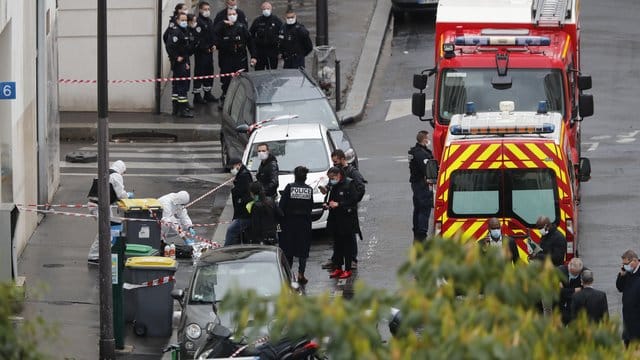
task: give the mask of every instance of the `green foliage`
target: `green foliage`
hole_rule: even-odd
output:
[[[394,292],[372,288],[358,281],[352,299],[332,298],[327,294],[305,297],[284,293],[279,295],[275,311],[266,302],[246,293],[232,293],[222,303],[224,309],[238,312],[235,319],[240,326],[239,333],[250,324],[254,332],[259,327],[255,324],[270,324],[270,335],[276,339],[284,334],[293,337],[309,334],[317,338],[330,338],[325,347],[326,354],[332,359],[461,359],[465,358],[482,359],[564,359],[569,358],[588,359],[632,358],[632,350],[625,352],[619,333],[619,321],[615,317],[598,324],[589,323],[585,316],[581,316],[567,327],[563,326],[558,311],[545,318],[540,311],[541,302],[551,302],[558,297],[559,274],[550,262],[513,265],[508,256],[493,248],[483,250],[474,243],[468,243],[458,238],[454,239],[432,238],[425,247],[418,245],[411,249],[407,262],[401,265],[398,273],[399,289]],[[400,308],[403,316],[398,334],[387,342],[382,341],[376,326],[381,319],[388,318],[390,306]]]
[[[38,337],[45,333],[46,327],[42,319],[38,318],[34,320],[18,320],[17,316],[23,310],[22,305],[22,290],[10,284],[0,284],[0,359],[33,360],[45,359],[44,355],[37,351]]]

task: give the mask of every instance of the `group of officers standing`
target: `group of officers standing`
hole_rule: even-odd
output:
[[[236,0],[225,0],[226,8],[218,12],[211,20],[211,5],[205,1],[199,1],[197,14],[189,14],[187,5],[183,3],[177,4],[163,38],[169,58],[174,78],[190,78],[191,70],[190,56],[194,56],[194,76],[214,76],[213,52],[218,52],[218,63],[221,74],[230,74],[242,70],[247,70],[250,64],[255,70],[274,69],[278,68],[278,60],[283,59],[283,68],[295,68],[304,67],[306,56],[312,51],[313,47],[308,30],[298,22],[295,13],[291,8],[286,11],[284,24],[273,12],[272,6],[268,1],[261,4],[262,14],[249,26],[244,12],[238,8]],[[172,114],[182,117],[193,117],[188,97],[190,80],[173,80],[172,85]],[[201,104],[218,101],[212,93],[213,77],[193,80],[194,103]],[[222,106],[231,79],[228,75],[221,77],[222,96],[218,106]]]

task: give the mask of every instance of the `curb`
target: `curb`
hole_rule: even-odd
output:
[[[109,136],[127,133],[143,132],[150,133],[167,133],[177,136],[179,141],[209,141],[219,139],[219,135],[221,127],[219,124],[169,123],[158,124],[146,123],[131,123],[109,122]],[[60,139],[65,140],[97,140],[97,126],[96,122],[90,123],[69,123],[60,125]]]
[[[232,201],[231,194],[229,194],[226,204],[222,212],[219,217],[218,222],[232,221],[233,217],[233,206]],[[212,239],[212,241],[224,245],[226,232],[230,224],[227,223],[223,224],[219,224],[215,229]]]
[[[352,87],[347,96],[344,109],[338,112],[338,116],[344,123],[348,123],[361,120],[363,115],[370,88],[372,84],[375,70],[379,57],[382,45],[387,29],[390,17],[391,9],[391,1],[387,0],[377,0],[376,7],[369,26],[362,51],[357,66]]]

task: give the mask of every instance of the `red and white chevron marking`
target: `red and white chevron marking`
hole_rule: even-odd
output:
[[[234,77],[240,73],[244,71],[244,68],[235,72],[229,73],[217,74],[201,76],[169,78],[160,78],[140,79],[110,80],[107,82],[110,84],[118,84],[145,83],[164,82],[173,81],[194,80],[209,79],[225,77],[229,76]],[[62,78],[57,81],[61,84],[94,84],[98,82],[94,79],[89,80],[85,79],[66,79]]]
[[[124,283],[122,287],[126,290],[137,289],[137,288],[152,287],[159,286],[165,284],[175,281],[175,277],[173,276],[167,276],[160,278],[138,284]]]

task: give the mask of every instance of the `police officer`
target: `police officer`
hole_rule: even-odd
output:
[[[214,49],[218,49],[218,56],[221,73],[229,73],[248,68],[247,48],[251,56],[251,65],[255,65],[256,59],[252,56],[255,53],[253,43],[247,27],[244,23],[238,21],[238,16],[235,9],[227,8],[227,20],[217,23],[214,28]],[[222,89],[222,97],[220,103],[222,105],[231,79],[229,76],[221,77]]]
[[[433,193],[430,184],[427,183],[426,174],[426,164],[429,159],[433,159],[433,155],[429,147],[428,132],[423,130],[418,132],[416,137],[417,143],[408,152],[410,171],[410,181],[413,194],[413,227],[414,241],[425,241],[428,230],[428,222],[433,202]]]
[[[176,27],[168,29],[166,47],[174,77],[178,78],[190,76],[190,62],[189,58],[192,50],[190,45],[187,15],[180,12],[176,18]],[[188,102],[189,80],[172,80],[172,93],[173,113],[181,117],[189,118],[193,117]]]
[[[292,268],[294,255],[299,260],[297,281],[302,285],[306,284],[308,281],[304,275],[308,256],[312,238],[312,219],[311,217],[313,205],[313,189],[305,183],[309,170],[303,166],[299,166],[294,169],[294,182],[287,185],[283,191],[279,204],[284,216],[282,223],[282,235],[280,239],[279,246],[283,251],[289,263]]]
[[[305,26],[297,22],[296,15],[292,9],[289,9],[286,13],[286,24],[282,26],[279,32],[279,51],[280,55],[284,60],[284,68],[304,68],[305,64],[305,57],[312,51],[313,47],[308,31]]]
[[[180,14],[186,14],[188,13],[188,9],[185,3],[179,3],[175,6],[174,11],[170,17],[169,22],[167,28],[163,34],[163,40],[166,46],[169,30],[172,29],[176,28],[176,17]]]
[[[236,11],[237,15],[237,21],[244,24],[248,29],[248,24],[246,16],[244,12],[238,8],[237,0],[226,0],[225,2],[226,8],[218,12],[215,17],[213,22],[214,26],[221,22],[227,20],[227,10],[232,9]]]
[[[197,46],[195,48],[195,55],[194,57],[195,63],[194,76],[205,76],[214,74],[213,53],[214,40],[213,27],[213,21],[211,18],[210,4],[205,1],[201,1],[198,5],[199,13],[195,30],[198,40]],[[194,103],[203,104],[210,102],[214,102],[217,100],[211,92],[213,83],[213,78],[205,79],[194,79],[193,84]]]
[[[276,69],[278,64],[278,34],[283,25],[281,20],[277,16],[272,14],[272,6],[268,1],[261,4],[262,15],[254,20],[250,28],[250,32],[255,44],[256,50],[256,56],[257,62],[255,66],[255,70]]]

